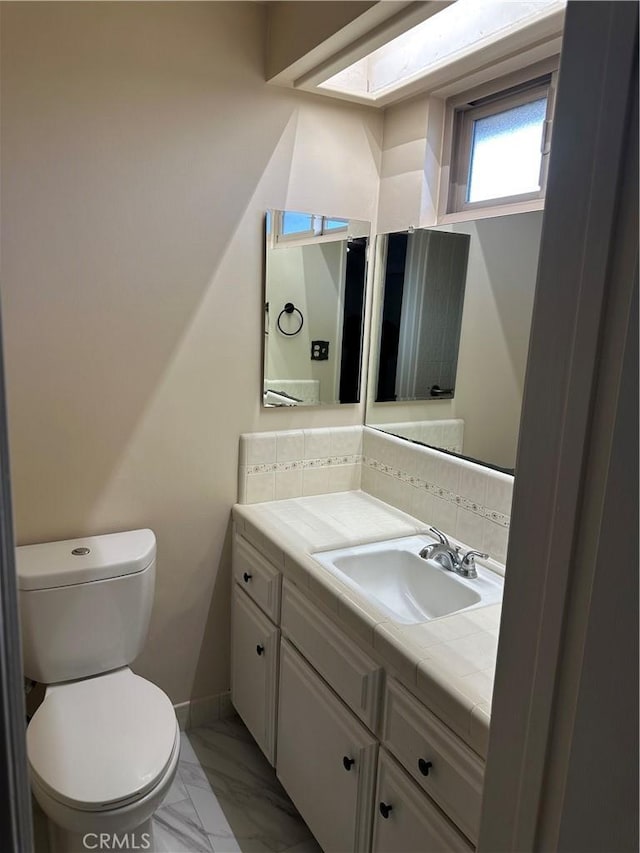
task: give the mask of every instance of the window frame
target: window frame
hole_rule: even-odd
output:
[[[344,227],[326,229],[325,225],[326,221],[341,221],[343,217],[335,217],[316,214],[307,214],[303,211],[272,210],[272,231],[271,248],[286,245],[306,245],[312,243],[330,242],[340,239],[344,239],[348,236],[349,220],[344,220]],[[289,212],[300,213],[311,216],[311,229],[287,234],[283,233],[284,215]]]
[[[446,108],[443,149],[445,154],[441,178],[439,222],[449,222],[475,215],[494,215],[543,208],[551,143],[559,56],[554,57],[451,98],[446,102]],[[544,96],[548,98],[541,147],[540,189],[529,193],[498,197],[474,202],[466,202],[471,166],[473,124],[474,120],[496,114],[538,99]]]

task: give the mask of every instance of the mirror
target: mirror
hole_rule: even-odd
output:
[[[376,244],[373,339],[366,418],[367,425],[511,472],[514,468],[541,234],[542,210],[437,226],[403,234],[380,235]],[[395,316],[398,344],[389,341],[389,318]],[[442,242],[449,239],[456,236],[456,244]]]
[[[263,357],[263,406],[268,407],[301,406],[359,402],[367,255],[370,224],[364,221],[293,211],[271,210],[266,215],[264,350]]]
[[[469,246],[469,235],[423,229],[415,232],[402,232],[383,235],[381,263],[384,271],[375,402],[387,402],[453,398],[454,392]]]

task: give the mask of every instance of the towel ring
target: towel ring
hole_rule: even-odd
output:
[[[295,336],[303,329],[304,319],[302,312],[292,303],[288,301],[278,316],[277,321],[277,328],[284,336]],[[294,331],[288,332],[283,329],[281,325],[281,319],[283,314],[287,314],[290,315],[294,313],[295,311],[299,316],[300,320],[298,328]]]

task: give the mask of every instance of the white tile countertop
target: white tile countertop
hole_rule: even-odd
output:
[[[237,531],[265,553],[282,572],[333,616],[344,629],[385,663],[389,671],[480,755],[486,757],[501,608],[500,603],[422,623],[409,625],[396,623],[358,592],[345,584],[323,567],[311,556],[313,552],[426,533],[428,525],[366,493],[354,491],[235,506],[233,516]],[[491,568],[504,568],[488,563]]]

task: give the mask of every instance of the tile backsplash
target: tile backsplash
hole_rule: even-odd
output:
[[[239,476],[239,503],[252,503],[359,489],[361,484],[363,433],[362,426],[243,434],[240,439]]]
[[[431,448],[414,444],[371,428],[365,427],[363,431],[363,457],[361,489],[427,523],[431,524],[466,544],[488,552],[492,558],[501,563],[505,561],[509,527],[513,484],[513,477],[466,460],[450,456]]]
[[[513,482],[511,476],[368,427],[345,427],[244,434],[240,438],[239,503],[250,503],[361,489],[474,548],[487,551],[494,560],[504,564],[508,538]]]

